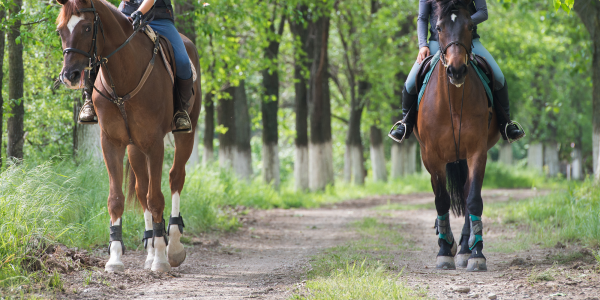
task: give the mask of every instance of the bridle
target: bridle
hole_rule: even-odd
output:
[[[85,56],[89,59],[89,64],[85,69],[84,81],[86,87],[89,83],[97,93],[111,102],[117,105],[124,119],[129,139],[129,143],[133,144],[125,110],[124,102],[137,94],[145,82],[153,67],[155,58],[160,45],[160,39],[157,33],[152,58],[140,82],[134,91],[122,97],[117,96],[115,85],[107,65],[108,59],[126,46],[135,36],[139,31],[152,21],[154,14],[147,13],[140,26],[134,29],[133,34],[127,38],[125,42],[116,49],[104,57],[98,55],[97,41],[98,29],[99,27],[105,42],[106,40],[101,20],[92,0],[90,0],[91,8],[86,8],[78,9],[77,13],[93,12],[94,16],[92,43],[90,51],[88,52],[75,48],[70,47],[63,50],[63,56],[71,51]],[[98,67],[104,67],[107,76],[110,82],[110,96],[106,95],[97,89],[94,82],[90,82],[90,71]]]

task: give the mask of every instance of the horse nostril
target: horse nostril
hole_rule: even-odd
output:
[[[73,71],[75,72],[71,72],[68,76],[68,79],[72,82],[76,81],[79,77],[80,76],[80,72],[78,71]]]

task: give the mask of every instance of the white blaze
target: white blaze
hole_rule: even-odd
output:
[[[457,16],[454,14],[451,15],[451,19],[454,23]]]
[[[77,24],[84,19],[81,17],[76,15],[72,15],[72,16],[67,24],[67,28],[69,29],[70,33],[72,33]]]

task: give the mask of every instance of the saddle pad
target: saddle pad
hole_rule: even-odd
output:
[[[417,106],[417,112],[419,108],[421,100],[423,96],[427,85],[432,73],[439,62],[441,54],[439,50],[431,59],[429,71],[425,75],[419,92]],[[471,65],[482,82],[488,98],[493,106],[493,97],[492,92],[489,86],[490,82],[491,82],[486,75],[482,69],[478,66],[477,62],[473,61],[474,60],[469,60],[469,64]]]

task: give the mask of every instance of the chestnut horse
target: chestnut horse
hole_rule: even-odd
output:
[[[483,247],[481,218],[483,207],[481,192],[487,158],[487,151],[497,143],[500,137],[495,115],[489,107],[483,84],[470,64],[473,24],[467,6],[471,0],[435,0],[436,14],[439,18],[437,24],[441,55],[440,62],[435,67],[427,85],[420,104],[415,132],[421,146],[421,154],[424,165],[430,174],[434,193],[437,213],[436,225],[440,250],[437,257],[437,269],[455,269],[456,264],[470,271],[487,271],[486,260],[481,251]],[[454,258],[457,248],[457,243],[450,228],[449,211],[451,207],[456,215],[465,215],[465,221],[460,240],[461,249],[455,265]]]
[[[164,155],[164,136],[172,130],[173,104],[173,86],[168,69],[162,62],[159,54],[145,82],[142,78],[157,55],[155,45],[144,33],[135,35],[130,21],[111,4],[103,0],[56,0],[62,7],[57,21],[64,51],[64,61],[60,79],[68,88],[79,89],[85,85],[87,70],[100,66],[92,97],[101,130],[101,143],[104,158],[109,175],[110,188],[108,199],[108,209],[110,216],[110,258],[105,267],[106,271],[113,272],[125,271],[120,257],[124,252],[121,229],[125,198],[123,191],[124,156],[126,149],[132,172],[129,185],[131,194],[133,187],[144,211],[145,229],[144,239],[148,252],[145,268],[165,272],[185,261],[186,253],[180,240],[183,230],[183,221],[180,215],[180,195],[184,184],[186,163],[192,152],[195,130],[201,106],[201,89],[199,77],[194,88],[195,92],[190,101],[189,113],[193,124],[194,132],[175,135],[175,157],[170,173],[172,208],[168,231],[166,233],[163,215],[165,203],[161,188],[161,179]],[[187,52],[196,70],[200,70],[197,50],[190,40],[183,37]],[[114,83],[114,87],[106,88],[102,81]],[[124,107],[124,114],[119,110]]]

